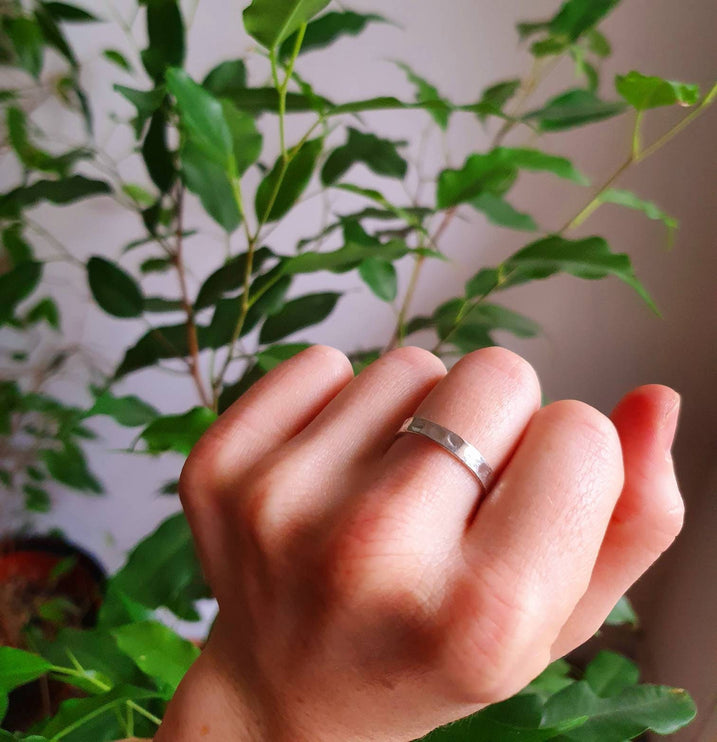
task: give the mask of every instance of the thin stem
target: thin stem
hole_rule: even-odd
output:
[[[131,700],[127,700],[126,703],[127,707],[138,713],[159,727],[162,722],[162,720],[142,707],[138,704]]]

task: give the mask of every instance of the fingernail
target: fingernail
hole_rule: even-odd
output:
[[[668,461],[672,460],[671,451],[675,436],[681,404],[681,398],[679,394],[674,393],[674,399],[671,404],[667,405],[663,417],[661,428],[661,436],[665,452],[665,456]]]

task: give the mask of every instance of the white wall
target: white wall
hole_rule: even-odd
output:
[[[608,411],[627,388],[652,381],[673,385],[683,396],[683,417],[675,456],[687,499],[687,525],[679,543],[640,589],[639,602],[646,611],[644,652],[652,678],[688,687],[706,709],[717,680],[704,658],[717,656],[714,538],[717,521],[714,458],[717,423],[717,331],[714,275],[717,271],[714,186],[717,173],[712,134],[717,120],[712,110],[664,150],[625,176],[619,184],[659,203],[682,221],[675,249],[667,253],[662,226],[615,207],[605,206],[579,232],[607,235],[615,250],[628,252],[665,316],[657,320],[628,288],[616,281],[586,282],[563,277],[506,293],[510,305],[535,317],[546,328],[543,338],[527,341],[504,340],[535,364],[549,398],[577,397]],[[443,3],[396,0],[387,6],[364,0],[353,0],[353,9],[383,11],[404,27],[374,26],[357,41],[346,41],[329,54],[311,54],[300,60],[299,71],[323,93],[336,100],[389,93],[410,96],[411,89],[389,59],[404,59],[454,100],[473,101],[486,84],[525,73],[530,57],[516,46],[514,20],[551,14],[557,2],[451,0]],[[130,435],[103,422],[104,446],[93,447],[93,465],[103,474],[109,493],[105,499],[89,500],[63,493],[53,518],[73,537],[97,551],[111,568],[118,565],[125,550],[177,505],[153,494],[157,485],[175,474],[178,462],[150,460],[104,450],[128,446]],[[717,67],[713,37],[717,22],[717,5],[709,0],[626,0],[604,26],[617,51],[606,67],[604,94],[609,97],[611,74],[632,69],[708,85]],[[491,264],[526,242],[517,234],[491,228],[477,215],[454,223],[443,242],[454,263],[427,269],[418,288],[415,309],[429,311],[441,300],[452,295],[484,263]],[[41,209],[36,217],[82,259],[96,252],[116,257],[122,245],[141,233],[137,222],[105,198],[74,209]],[[87,291],[77,271],[58,267],[52,271],[71,338],[90,346],[98,362],[108,369],[142,328],[139,323],[117,321],[89,309]],[[250,45],[242,29],[238,2],[201,0],[191,35],[189,69],[198,76],[222,59],[241,55]],[[392,310],[352,289],[330,321],[305,336],[349,350],[383,343],[392,329]],[[598,183],[617,166],[627,152],[629,121],[620,119],[543,141],[546,150],[558,146]],[[536,215],[545,228],[558,227],[581,206],[587,194],[548,178],[525,177],[517,187],[515,204]],[[153,371],[127,379],[122,390],[137,391],[166,411],[182,410],[193,398],[191,384]],[[366,117],[382,133],[416,143],[427,120],[422,113],[377,113]],[[217,228],[205,223],[202,234],[187,243],[195,286],[220,254]],[[452,165],[458,165],[466,152],[487,147],[490,138],[464,115],[449,132]],[[123,76],[101,61],[91,63],[84,78],[93,95],[101,90],[101,109],[127,112],[108,84]],[[298,220],[276,231],[270,243],[277,249],[289,251],[298,235],[311,234],[321,211],[320,198],[303,205]],[[72,32],[86,60],[108,45],[128,47],[121,34],[89,25]],[[125,133],[104,127],[100,136],[116,158],[132,145]],[[572,72],[565,63],[548,80],[536,99],[564,87]],[[656,134],[675,121],[674,113],[658,113],[647,131]],[[431,139],[423,166],[439,166],[441,143]],[[137,163],[131,157],[121,163],[125,177],[138,177]],[[153,291],[174,291],[169,279],[148,280]],[[301,288],[324,285],[320,274],[299,284]],[[77,393],[75,378],[63,381],[67,393]],[[402,198],[400,187],[388,183],[386,192]],[[526,135],[516,132],[510,142],[521,144]],[[266,132],[275,152],[276,133]]]

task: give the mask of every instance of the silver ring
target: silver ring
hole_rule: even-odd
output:
[[[474,475],[483,487],[485,494],[489,491],[492,484],[494,474],[493,470],[482,455],[474,446],[452,431],[436,423],[423,418],[414,416],[406,419],[397,434],[412,433],[426,437],[443,448],[467,467]]]

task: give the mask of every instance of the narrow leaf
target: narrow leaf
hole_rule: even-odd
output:
[[[267,318],[262,327],[260,334],[260,343],[273,343],[297,332],[307,327],[318,324],[330,315],[341,295],[333,292],[327,292],[306,295],[290,301],[277,313]]]
[[[407,163],[397,150],[397,143],[381,138],[369,133],[363,133],[349,126],[347,142],[333,151],[327,159],[321,173],[321,179],[324,184],[332,184],[341,178],[354,164],[362,163],[376,174],[403,179],[407,170]]]
[[[122,318],[130,318],[140,316],[143,310],[144,299],[141,290],[132,277],[117,265],[99,256],[93,256],[87,263],[88,282],[94,298],[102,309],[110,315]]]
[[[329,4],[330,0],[253,0],[250,6],[245,9],[243,13],[244,23],[247,33],[268,49],[274,50],[303,24],[308,22]]]

